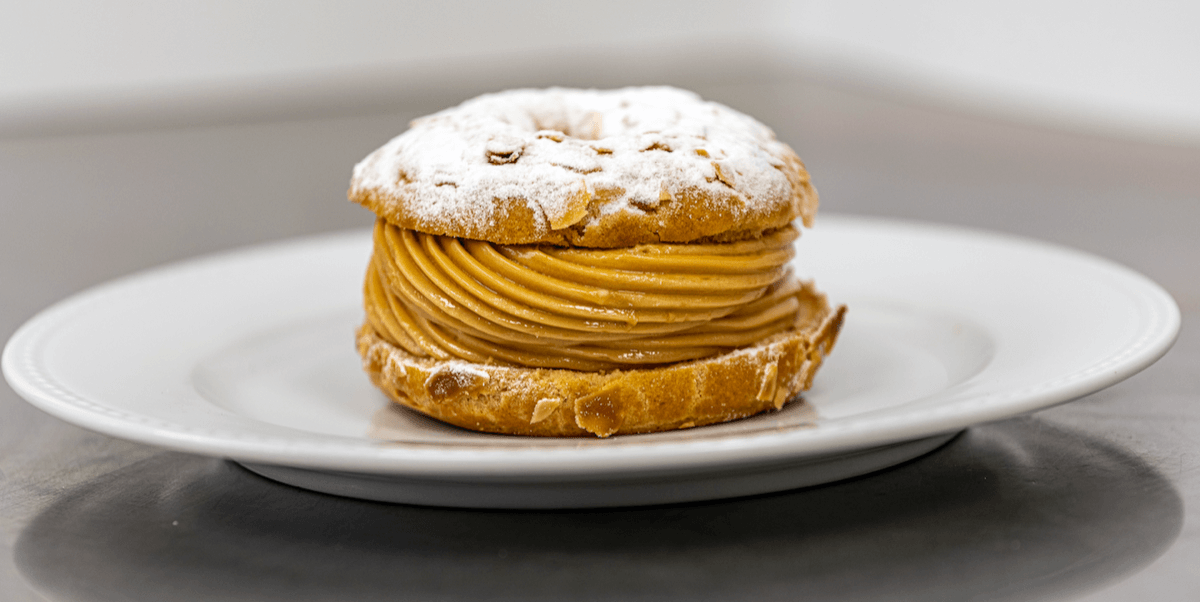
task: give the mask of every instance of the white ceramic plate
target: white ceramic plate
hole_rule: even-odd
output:
[[[798,241],[797,269],[850,309],[840,341],[802,404],[739,422],[677,432],[598,439],[544,439],[478,434],[450,427],[389,405],[361,373],[352,333],[361,319],[360,289],[370,245],[368,232],[337,234],[247,249],[176,264],[99,286],[47,309],[20,328],[3,352],[3,371],[14,389],[34,405],[66,421],[116,437],[188,452],[231,458],[266,476],[303,487],[369,499],[460,506],[509,507],[578,507],[677,502],[775,491],[862,474],[927,453],[967,426],[1046,408],[1110,386],[1148,366],[1168,350],[1180,327],[1179,310],[1169,295],[1150,280],[1116,264],[1069,249],[998,234],[915,223],[826,215]]]

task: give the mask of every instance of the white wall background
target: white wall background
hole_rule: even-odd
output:
[[[1003,2],[967,2],[948,0],[910,0],[892,3],[885,0],[812,0],[778,4],[784,16],[776,21],[775,35],[796,41],[797,56],[825,71],[843,70],[852,76],[966,106],[1054,125],[1200,145],[1200,2],[1179,0],[1007,0]]]
[[[281,81],[334,82],[343,88],[415,65],[428,73],[480,57],[514,56],[512,70],[523,69],[520,57],[568,50],[594,54],[639,52],[688,59],[688,53],[705,48],[701,61],[724,49],[747,48],[803,69],[970,110],[1062,127],[1200,146],[1200,3],[1181,0],[1010,0],[1002,2],[847,0],[660,1],[614,0],[581,4],[534,0],[439,2],[348,0],[333,2],[268,0],[238,1],[45,0],[6,3],[0,23],[0,123],[18,123],[36,113],[42,119],[162,98],[182,105],[220,89],[229,94]]]

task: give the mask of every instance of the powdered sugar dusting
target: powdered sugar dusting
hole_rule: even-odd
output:
[[[535,216],[535,223],[547,231],[587,225],[589,218],[623,212],[646,214],[687,189],[727,196],[732,191],[741,202],[736,210],[748,215],[768,213],[794,196],[785,171],[786,157],[794,155],[768,128],[748,116],[685,91],[665,86],[607,91],[562,89],[518,90],[486,95],[413,122],[411,129],[374,152],[355,167],[351,194],[406,199],[405,210],[418,223],[448,223],[463,231],[482,232],[505,218],[502,200],[522,201]],[[597,209],[595,199],[604,199]]]

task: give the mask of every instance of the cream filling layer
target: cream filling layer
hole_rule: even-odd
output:
[[[751,344],[794,327],[801,304],[796,300],[801,288],[787,267],[798,232],[791,225],[752,241],[718,244],[649,244],[623,249],[590,249],[541,246],[510,246],[425,234],[395,227],[379,218],[374,230],[374,250],[363,291],[368,322],[384,339],[416,356],[545,368],[561,368],[591,371],[659,365],[708,357]]]

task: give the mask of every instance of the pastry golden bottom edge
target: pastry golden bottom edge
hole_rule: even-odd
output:
[[[383,340],[367,322],[357,332],[357,346],[369,378],[393,401],[438,420],[474,431],[533,436],[599,436],[666,431],[731,421],[782,407],[812,385],[814,376],[835,343],[846,313],[845,306],[830,307],[825,297],[806,282],[803,295],[804,307],[796,327],[750,346],[708,358],[655,367],[597,372],[519,367],[417,357]]]

